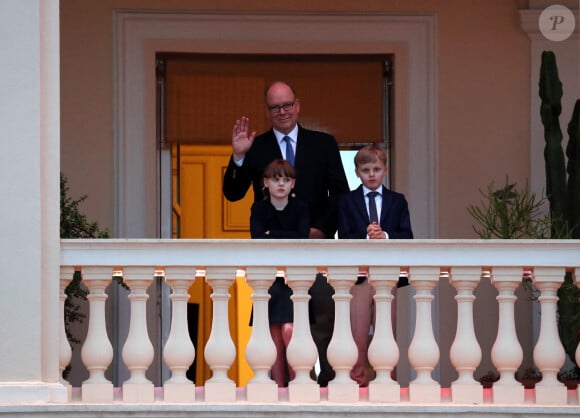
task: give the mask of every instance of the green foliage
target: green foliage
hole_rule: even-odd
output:
[[[87,199],[86,194],[76,200],[69,196],[70,189],[68,185],[68,181],[65,176],[61,174],[60,179],[60,238],[108,238],[109,234],[107,229],[101,230],[97,222],[89,222],[84,214],[79,211],[79,204],[83,202]]]
[[[572,118],[568,127],[569,139],[566,151],[568,162],[566,166],[562,142],[563,136],[560,126],[559,117],[561,113],[561,100],[563,93],[562,83],[559,78],[555,54],[551,51],[542,51],[539,87],[539,95],[541,99],[540,113],[544,129],[545,146],[544,151],[546,174],[546,191],[549,202],[552,226],[551,234],[552,238],[580,238],[580,183],[576,174],[580,169],[580,149],[579,105],[577,101]]]
[[[84,214],[79,209],[79,204],[86,200],[88,196],[83,196],[77,199],[73,199],[69,194],[70,189],[66,177],[61,174],[60,179],[60,234],[61,238],[108,238],[109,234],[107,229],[101,229],[96,222],[89,222]],[[86,316],[81,309],[81,302],[87,299],[88,292],[81,282],[81,275],[79,271],[75,271],[73,278],[65,290],[67,297],[65,301],[64,313],[65,327],[67,337],[72,344],[79,344],[80,342],[70,331],[71,324],[78,322],[82,322]]]
[[[566,150],[566,155],[568,159],[567,169],[568,175],[568,217],[570,224],[575,226],[572,231],[572,238],[580,239],[580,179],[578,172],[580,169],[580,98],[575,103],[572,116],[568,126],[569,141]]]
[[[543,51],[540,72],[539,93],[541,100],[540,112],[544,128],[547,195],[549,200],[552,226],[552,238],[580,238],[580,181],[576,176],[580,169],[580,100],[576,101],[571,120],[568,126],[569,141],[566,150],[568,161],[566,166],[561,142],[563,137],[559,121],[563,91],[562,84],[559,78],[555,54],[551,51]],[[558,324],[560,339],[569,358],[574,362],[576,348],[580,340],[580,291],[574,284],[570,273],[566,273],[563,284],[558,291]]]
[[[522,190],[517,189],[517,183],[510,183],[507,175],[504,187],[498,188],[492,180],[485,191],[479,190],[483,198],[479,206],[473,205],[468,206],[468,213],[474,218],[478,225],[473,227],[474,231],[483,239],[497,238],[502,239],[538,238],[545,238],[549,233],[550,224],[549,217],[542,212],[542,208],[547,200],[543,197],[538,198],[535,193],[529,191],[527,187]]]
[[[546,192],[549,205],[549,215],[542,215],[542,208],[546,199],[537,197],[526,189],[519,191],[515,183],[510,184],[506,176],[506,185],[497,191],[492,181],[485,192],[479,190],[484,199],[480,206],[469,206],[468,211],[479,225],[473,227],[476,233],[483,239],[496,238],[504,239],[523,238],[531,238],[580,239],[580,179],[577,174],[580,170],[580,100],[576,101],[572,117],[568,127],[569,140],[566,150],[568,161],[566,165],[561,142],[563,138],[559,121],[563,91],[563,87],[558,75],[558,70],[554,53],[550,51],[543,51],[542,56],[539,85],[539,95],[541,99],[540,115],[544,128],[545,147],[544,152],[546,179]],[[567,354],[574,364],[575,352],[580,340],[580,290],[574,283],[570,273],[566,273],[563,284],[558,291],[558,326],[560,338]],[[529,277],[524,277],[522,283],[531,295],[531,299],[537,299],[538,292]],[[580,374],[580,370],[577,365],[573,371],[566,374],[576,379]]]
[[[65,328],[67,339],[73,344],[80,344],[80,340],[74,336],[70,329],[71,325],[76,322],[81,322],[87,317],[81,310],[81,301],[87,300],[88,291],[86,289],[81,283],[81,276],[80,271],[74,271],[73,279],[69,284],[65,290],[67,297],[65,301],[64,312]]]
[[[580,340],[580,289],[574,284],[571,273],[566,273],[564,282],[558,290],[558,324],[559,334],[566,353],[569,355],[570,359],[574,362],[576,349]]]
[[[539,86],[539,93],[541,100],[540,114],[544,129],[544,136],[545,142],[544,153],[546,176],[546,193],[550,203],[550,210],[552,221],[552,237],[559,238],[558,233],[565,230],[567,218],[566,214],[567,202],[565,159],[561,143],[563,138],[560,126],[559,119],[561,112],[562,84],[559,79],[556,61],[554,53],[550,51],[543,51],[541,59]]]

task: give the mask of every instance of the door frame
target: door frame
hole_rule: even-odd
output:
[[[114,94],[115,188],[115,208],[114,231],[116,236],[130,238],[156,238],[160,236],[160,195],[164,192],[160,178],[161,166],[156,124],[155,59],[158,52],[178,51],[196,53],[275,53],[282,49],[289,53],[327,53],[348,54],[374,53],[395,55],[396,102],[401,103],[394,115],[395,137],[399,142],[393,159],[396,165],[393,175],[397,189],[406,194],[413,217],[415,235],[419,238],[436,238],[437,205],[436,46],[436,20],[434,15],[402,16],[374,14],[312,14],[192,13],[149,13],[130,11],[114,11],[114,37],[115,53],[114,70],[115,90]],[[350,41],[344,41],[344,33],[349,33]]]

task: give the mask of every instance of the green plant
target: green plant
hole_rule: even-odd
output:
[[[497,238],[502,239],[537,238],[545,238],[549,231],[549,217],[541,211],[547,200],[543,197],[538,198],[535,193],[528,190],[527,186],[522,190],[518,189],[517,183],[510,183],[507,175],[505,185],[500,188],[496,188],[495,182],[491,182],[485,191],[479,190],[484,199],[479,206],[471,205],[467,208],[470,215],[474,218],[478,225],[473,227],[474,231],[483,239]]]
[[[478,224],[473,226],[474,231],[483,239],[497,238],[501,239],[544,238],[550,234],[550,217],[542,211],[547,199],[543,196],[538,197],[526,187],[522,191],[517,187],[517,183],[510,183],[507,175],[505,185],[497,190],[494,180],[490,183],[485,191],[479,190],[483,198],[479,206],[471,205],[466,209]],[[537,300],[540,291],[534,286],[531,276],[531,272],[525,272],[521,283],[531,300]]]
[[[568,159],[567,171],[568,173],[568,182],[567,187],[569,200],[568,201],[568,214],[570,225],[575,226],[572,231],[572,238],[580,238],[580,178],[577,176],[580,169],[580,100],[577,100],[575,104],[570,122],[567,129],[569,136],[569,140],[566,151],[566,155]]]
[[[87,199],[86,194],[77,199],[73,199],[69,194],[70,189],[68,185],[68,181],[66,177],[61,174],[60,179],[60,238],[108,238],[109,234],[108,229],[101,229],[97,222],[89,222],[86,216],[79,210],[79,205]]]
[[[495,371],[491,370],[486,373],[486,374],[482,376],[477,379],[481,384],[483,387],[487,389],[492,388],[494,383],[498,381],[500,377],[498,373]]]
[[[533,389],[538,382],[542,380],[541,374],[534,368],[528,368],[528,369],[521,371],[516,372],[515,379],[523,385],[525,389]]]
[[[109,234],[107,229],[101,229],[97,222],[89,222],[87,218],[79,209],[79,205],[87,199],[86,195],[76,199],[72,198],[69,193],[70,191],[67,178],[61,172],[60,179],[60,238],[108,238]],[[82,322],[86,316],[82,311],[81,306],[82,301],[87,299],[88,292],[85,287],[81,285],[81,275],[79,271],[75,271],[72,280],[65,290],[67,297],[65,301],[64,313],[65,327],[67,338],[73,344],[79,344],[80,342],[70,331],[71,325],[76,322]]]
[[[72,198],[69,194],[70,190],[67,179],[61,172],[60,179],[60,238],[109,238],[109,233],[108,229],[102,229],[97,222],[90,222],[84,214],[79,210],[79,205],[87,199],[86,194],[76,199]],[[86,318],[86,314],[82,311],[82,303],[87,300],[88,290],[82,284],[82,277],[80,271],[74,271],[73,278],[65,290],[66,296],[64,310],[64,316],[66,336],[70,343],[76,345],[82,343],[79,339],[75,337],[71,331],[72,324],[76,322],[81,322]],[[112,276],[113,282],[127,290],[131,290],[124,281],[122,276]],[[70,369],[68,367],[65,371],[65,378]]]
[[[544,129],[545,146],[544,151],[546,175],[546,192],[550,204],[551,232],[552,238],[580,238],[580,179],[576,178],[580,167],[580,99],[576,101],[571,121],[568,126],[569,139],[566,151],[568,162],[566,166],[562,144],[563,135],[560,127],[559,118],[561,111],[561,100],[563,93],[562,83],[559,78],[555,54],[551,51],[543,51],[540,71],[539,92],[541,103],[540,113]]]
[[[566,166],[562,144],[563,135],[560,127],[559,118],[562,109],[561,100],[563,93],[563,88],[559,77],[555,54],[551,51],[543,51],[541,59],[539,90],[541,101],[540,113],[544,129],[545,146],[544,151],[546,174],[547,195],[550,203],[551,233],[553,238],[580,238],[580,180],[577,175],[580,170],[580,99],[576,101],[571,119],[567,130],[569,138],[566,150],[568,161]],[[580,340],[580,289],[574,285],[570,271],[565,276],[563,284],[558,291],[558,324],[560,337],[565,351],[574,364],[576,348]]]
[[[580,100],[576,101],[571,119],[567,130],[569,137],[566,149],[567,165],[562,146],[563,135],[560,128],[559,117],[561,113],[562,84],[559,78],[555,55],[550,51],[543,51],[540,71],[539,92],[541,100],[540,114],[544,128],[545,147],[544,152],[546,179],[546,193],[549,204],[549,214],[543,216],[541,211],[545,198],[538,200],[535,195],[526,190],[518,191],[516,183],[510,184],[506,176],[506,186],[496,190],[493,181],[488,187],[487,191],[481,193],[487,201],[479,206],[471,206],[467,209],[479,226],[473,228],[481,238],[548,238],[559,239],[580,238],[580,179],[578,175],[580,168]],[[575,363],[575,352],[580,340],[580,290],[573,282],[571,273],[567,272],[558,293],[558,327],[561,340],[568,357]],[[524,276],[523,285],[531,294],[531,299],[536,299],[538,294],[529,277]],[[574,370],[563,374],[564,378],[573,376],[577,379],[580,374],[580,369],[576,365]]]

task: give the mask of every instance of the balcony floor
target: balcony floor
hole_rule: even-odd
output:
[[[411,404],[408,400],[408,389],[401,389],[401,404],[381,404],[368,402],[368,389],[360,388],[360,402],[356,404],[340,404],[327,402],[327,389],[321,389],[321,402],[314,404],[289,404],[287,389],[279,389],[279,404],[258,404],[245,402],[245,389],[238,387],[238,400],[234,403],[207,403],[203,401],[187,404],[166,403],[162,401],[164,389],[156,388],[155,392],[156,402],[151,404],[131,404],[123,403],[121,389],[115,388],[115,402],[108,404],[89,404],[80,402],[80,389],[73,389],[71,404],[36,404],[30,405],[6,404],[0,405],[0,417],[80,417],[84,418],[111,417],[198,417],[202,418],[233,417],[274,417],[278,418],[291,417],[376,417],[382,416],[397,417],[427,417],[442,418],[452,416],[464,416],[503,418],[524,417],[544,418],[580,416],[577,390],[568,390],[568,405],[538,406],[533,404],[534,390],[525,390],[525,403],[521,405],[495,405],[491,403],[491,389],[484,390],[484,404],[480,405],[454,404],[450,403],[450,389],[441,389],[442,400],[440,404]],[[196,388],[196,399],[203,399],[203,388]]]

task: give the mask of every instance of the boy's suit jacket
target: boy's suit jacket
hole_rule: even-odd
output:
[[[363,185],[348,193],[341,196],[339,202],[339,221],[338,234],[339,238],[366,239],[367,235],[367,227],[370,223],[363,190]],[[413,235],[411,227],[408,204],[403,194],[391,191],[382,185],[382,204],[380,224],[382,230],[387,232],[390,239],[412,239]]]
[[[325,232],[327,238],[332,238],[336,232],[338,220],[338,196],[349,191],[348,184],[335,138],[326,133],[304,129],[299,125],[295,159],[296,179],[294,190],[295,196],[305,201],[310,209],[310,218],[311,226]],[[282,158],[282,153],[272,129],[254,138],[251,149],[246,153],[242,167],[236,166],[231,157],[224,176],[223,192],[228,201],[236,201],[242,199],[252,184],[254,193],[254,201],[263,200],[263,172],[266,166],[273,160]]]

